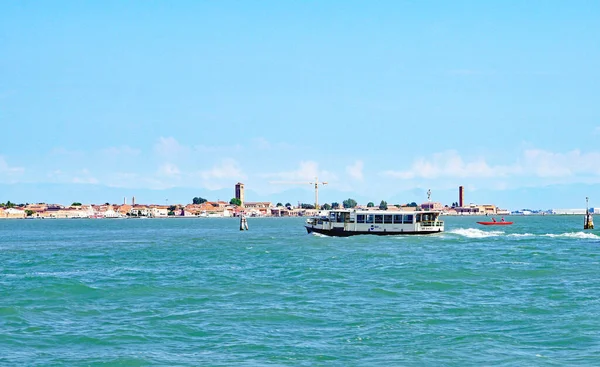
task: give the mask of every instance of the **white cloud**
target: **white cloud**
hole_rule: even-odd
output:
[[[433,154],[429,159],[425,158],[419,158],[414,162],[409,170],[401,171],[388,170],[383,172],[383,175],[403,179],[423,178],[430,179],[449,177],[457,177],[461,178],[474,177],[488,177],[505,176],[511,169],[503,166],[490,167],[482,157],[466,163],[456,151],[447,151],[445,152]]]
[[[190,152],[190,148],[186,146],[179,143],[175,138],[171,137],[160,137],[157,142],[154,146],[154,151],[158,156],[163,157],[174,157],[191,153]]]
[[[418,158],[409,169],[400,171],[390,170],[382,172],[383,175],[406,180],[411,179],[465,178],[481,178],[479,179],[518,177],[555,178],[570,178],[570,182],[581,182],[585,175],[600,176],[600,152],[581,153],[578,149],[565,153],[558,153],[537,149],[524,150],[522,155],[517,161],[507,165],[490,165],[482,158],[477,158],[467,162],[455,151],[448,151],[434,154],[428,158]]]
[[[276,178],[287,181],[301,181],[314,182],[315,177],[319,178],[319,181],[326,180],[333,180],[337,179],[337,176],[331,172],[319,169],[319,164],[314,161],[301,161],[297,170],[263,174],[260,176],[267,178]]]
[[[89,170],[86,168],[81,169],[76,175],[71,176],[71,181],[72,183],[85,184],[98,184],[99,182],[97,178],[93,177]]]
[[[200,177],[206,180],[219,179],[223,179],[240,180],[246,178],[246,176],[240,168],[238,163],[234,159],[229,158],[223,159],[220,163],[214,166],[209,170],[199,172]]]
[[[521,174],[526,175],[532,175],[540,177],[570,177],[578,175],[600,175],[600,152],[595,152],[583,153],[579,150],[575,150],[565,153],[556,153],[535,149],[531,149],[524,152],[522,161],[517,164]]]
[[[162,176],[160,170],[165,167],[160,166],[155,175],[140,174],[129,172],[117,172],[112,174],[106,178],[105,184],[110,187],[127,188],[135,189],[139,188],[157,190],[161,190],[176,187],[181,181],[180,176]]]
[[[363,167],[364,165],[362,160],[357,160],[354,164],[346,167],[346,172],[352,177],[358,180],[363,180]]]
[[[166,163],[162,165],[161,165],[158,170],[158,174],[162,176],[172,177],[173,176],[179,176],[181,173],[179,169],[176,165],[170,163]]]
[[[22,167],[11,167],[3,156],[0,156],[0,174],[10,176],[23,174],[22,173],[26,170]]]

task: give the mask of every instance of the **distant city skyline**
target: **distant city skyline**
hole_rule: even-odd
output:
[[[117,202],[135,195],[140,202],[183,203],[196,196],[230,201],[237,181],[245,183],[247,201],[314,201],[314,190],[309,183],[316,177],[329,183],[319,193],[321,203],[353,198],[358,201],[425,202],[430,188],[433,200],[448,204],[458,200],[457,187],[465,186],[465,203],[492,204],[512,210],[525,208],[584,207],[587,195],[591,206],[600,206],[600,112],[596,105],[600,97],[600,3],[579,1],[481,2],[477,1],[283,2],[198,2],[185,0],[174,3],[7,2],[0,6],[0,121],[4,138],[0,148],[0,201]],[[272,181],[307,181],[307,185],[276,184]]]
[[[12,194],[6,199],[0,199],[0,202],[10,201],[14,203],[43,203],[68,205],[75,201],[87,204],[102,204],[106,202],[113,204],[123,204],[123,199],[116,196],[123,192],[121,188],[108,188],[98,185],[57,184],[49,185],[11,185],[12,191],[7,191],[0,184],[0,191],[3,195]],[[521,197],[533,196],[531,202],[540,204],[529,205],[516,201],[511,191],[502,191],[498,202],[486,201],[488,191],[481,190],[471,193],[465,192],[465,206],[490,204],[513,211],[524,209],[540,210],[559,209],[585,209],[585,192],[589,192],[591,186],[583,185],[546,188],[525,188],[520,191]],[[211,201],[228,201],[236,195],[232,190],[226,189],[210,191],[179,187],[165,190],[136,190],[136,203],[164,205],[185,204],[191,203],[194,197],[202,197]],[[333,190],[320,192],[320,204],[336,202],[340,203],[349,198],[356,200],[360,205],[366,205],[369,201],[378,204],[382,199],[393,205],[414,202],[421,204],[427,202],[425,190],[414,189],[393,197],[381,197],[354,195]],[[314,204],[314,191],[298,188],[275,194],[264,196],[252,190],[246,190],[247,201],[256,202],[270,201],[274,204],[278,202],[294,204],[303,203]],[[432,202],[439,202],[448,206],[459,200],[457,190],[447,190],[442,192],[432,192]],[[600,200],[596,201],[592,198],[589,203],[589,208],[600,208]],[[557,192],[561,195],[550,197],[550,192]],[[127,203],[131,204],[131,198],[127,197]],[[90,200],[81,200],[85,196]]]

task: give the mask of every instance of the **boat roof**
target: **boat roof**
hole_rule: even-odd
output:
[[[361,209],[332,209],[330,210],[321,210],[320,213],[338,212],[349,213],[353,212],[359,214],[383,214],[392,215],[397,214],[395,215],[408,214],[439,214],[442,212],[438,210],[421,210],[407,211],[403,210],[399,211],[377,210]]]

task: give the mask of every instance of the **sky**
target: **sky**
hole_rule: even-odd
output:
[[[320,203],[354,198],[360,203],[386,201],[390,203],[425,202],[430,188],[433,200],[448,204],[458,200],[458,185],[465,186],[467,203],[494,204],[507,209],[584,207],[587,195],[591,206],[600,206],[600,4],[596,1],[267,1],[179,1],[103,1],[1,2],[0,11],[0,202],[118,202],[135,195],[138,202],[190,203],[193,196],[229,200],[238,181],[245,183],[248,201],[314,202],[314,179],[328,182],[318,190]]]

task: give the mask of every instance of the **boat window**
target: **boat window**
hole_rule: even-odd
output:
[[[382,224],[383,222],[383,215],[375,215],[375,223]]]
[[[402,222],[402,215],[400,214],[395,214],[394,216],[393,214],[393,219],[394,223],[399,224],[403,223]]]
[[[339,223],[343,223],[344,221],[345,213],[339,212],[337,214],[337,222]]]
[[[384,215],[384,223],[387,224],[391,224],[392,222],[392,215]]]
[[[416,217],[416,222],[421,222],[421,214],[417,214]]]
[[[335,212],[331,212],[330,215],[330,219],[331,221],[335,221],[336,217],[336,213]]]
[[[363,214],[358,214],[357,217],[357,223],[365,223],[365,215]]]
[[[373,223],[374,221],[374,216],[373,214],[369,214],[367,215],[366,216],[366,223]]]
[[[403,223],[407,224],[408,223],[413,223],[413,215],[406,215],[405,214]]]

